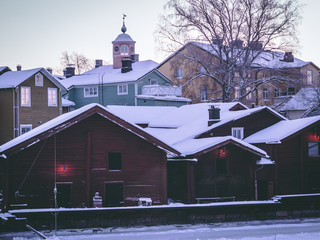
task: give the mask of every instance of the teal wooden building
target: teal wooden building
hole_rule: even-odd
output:
[[[75,103],[75,108],[79,108],[90,103],[98,103],[105,106],[108,105],[148,106],[180,106],[189,103],[190,99],[182,97],[182,91],[180,87],[174,86],[170,80],[157,69],[158,64],[152,60],[140,61],[138,54],[135,54],[135,41],[127,34],[125,24],[121,29],[122,33],[112,42],[113,48],[113,64],[109,65],[102,65],[102,60],[96,60],[96,68],[79,75],[70,74],[72,76],[60,81],[68,91],[64,97]]]

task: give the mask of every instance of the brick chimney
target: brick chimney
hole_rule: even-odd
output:
[[[21,71],[22,70],[22,66],[21,65],[17,65],[17,67],[16,65],[17,71]]]
[[[288,62],[294,62],[294,57],[292,53],[293,52],[285,52],[284,56],[283,61]]]
[[[101,66],[103,66],[103,60],[99,59],[96,59],[95,62],[95,68],[97,68]]]
[[[75,66],[72,64],[71,64],[67,66],[64,72],[65,77],[67,78],[71,77],[75,75]]]
[[[220,121],[220,108],[215,108],[212,104],[208,110],[209,112],[209,117],[208,126],[210,126],[215,123]]]

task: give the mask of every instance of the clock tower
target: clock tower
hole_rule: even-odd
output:
[[[126,33],[127,29],[125,25],[125,19],[126,15],[123,15],[123,25],[121,29],[122,33],[118,35],[116,39],[112,42],[113,48],[113,68],[121,68],[122,66],[122,60],[125,59],[132,59],[132,56],[135,55],[135,44],[136,42]]]

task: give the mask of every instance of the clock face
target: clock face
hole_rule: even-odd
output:
[[[132,45],[130,48],[131,52],[134,52],[134,47]]]
[[[115,46],[114,49],[115,52],[118,52],[119,50],[119,46]]]

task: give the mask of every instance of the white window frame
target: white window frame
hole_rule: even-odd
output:
[[[176,78],[178,79],[182,79],[183,77],[183,71],[180,67],[178,70],[177,68],[176,75],[177,75]]]
[[[97,86],[95,87],[85,87],[83,88],[84,92],[84,98],[97,97],[98,97],[98,88]]]
[[[22,86],[20,87],[21,95],[20,93],[21,99],[21,106],[24,107],[31,107],[31,87]]]
[[[120,84],[118,85],[117,86],[117,94],[120,95],[127,95],[128,93],[128,84]]]
[[[240,74],[237,70],[234,74],[235,79],[236,78],[240,78]]]
[[[270,97],[269,88],[265,87],[264,89],[263,87],[263,100],[265,101],[269,101],[270,99]]]
[[[25,133],[30,131],[31,129],[32,131],[32,124],[20,124],[20,135],[24,134]],[[29,130],[23,133],[22,134],[22,129],[25,128],[29,129]]]
[[[43,75],[41,73],[37,73],[35,76],[35,86],[39,86],[42,87],[43,85]]]
[[[121,45],[120,48],[120,55],[125,56],[129,55],[129,49],[128,45]]]
[[[57,101],[58,103],[57,95],[58,97],[58,92],[57,88],[49,88],[47,89],[48,97],[48,106],[57,107]]]
[[[201,87],[200,90],[200,101],[204,102],[202,101],[208,101],[208,91],[207,87]]]
[[[239,86],[235,86],[234,89],[234,98],[236,99],[240,98],[240,87]]]
[[[312,85],[313,83],[313,71],[311,69],[307,69],[309,70],[306,70],[307,82],[308,85]]]
[[[274,96],[276,97],[280,97],[281,95],[281,89],[279,88],[275,88],[274,91]]]
[[[246,92],[250,92],[250,93],[246,95],[246,100],[252,100],[253,96],[252,90],[251,87],[246,87]]]
[[[244,128],[242,127],[233,127],[231,130],[231,135],[234,137],[242,140],[244,136]]]

